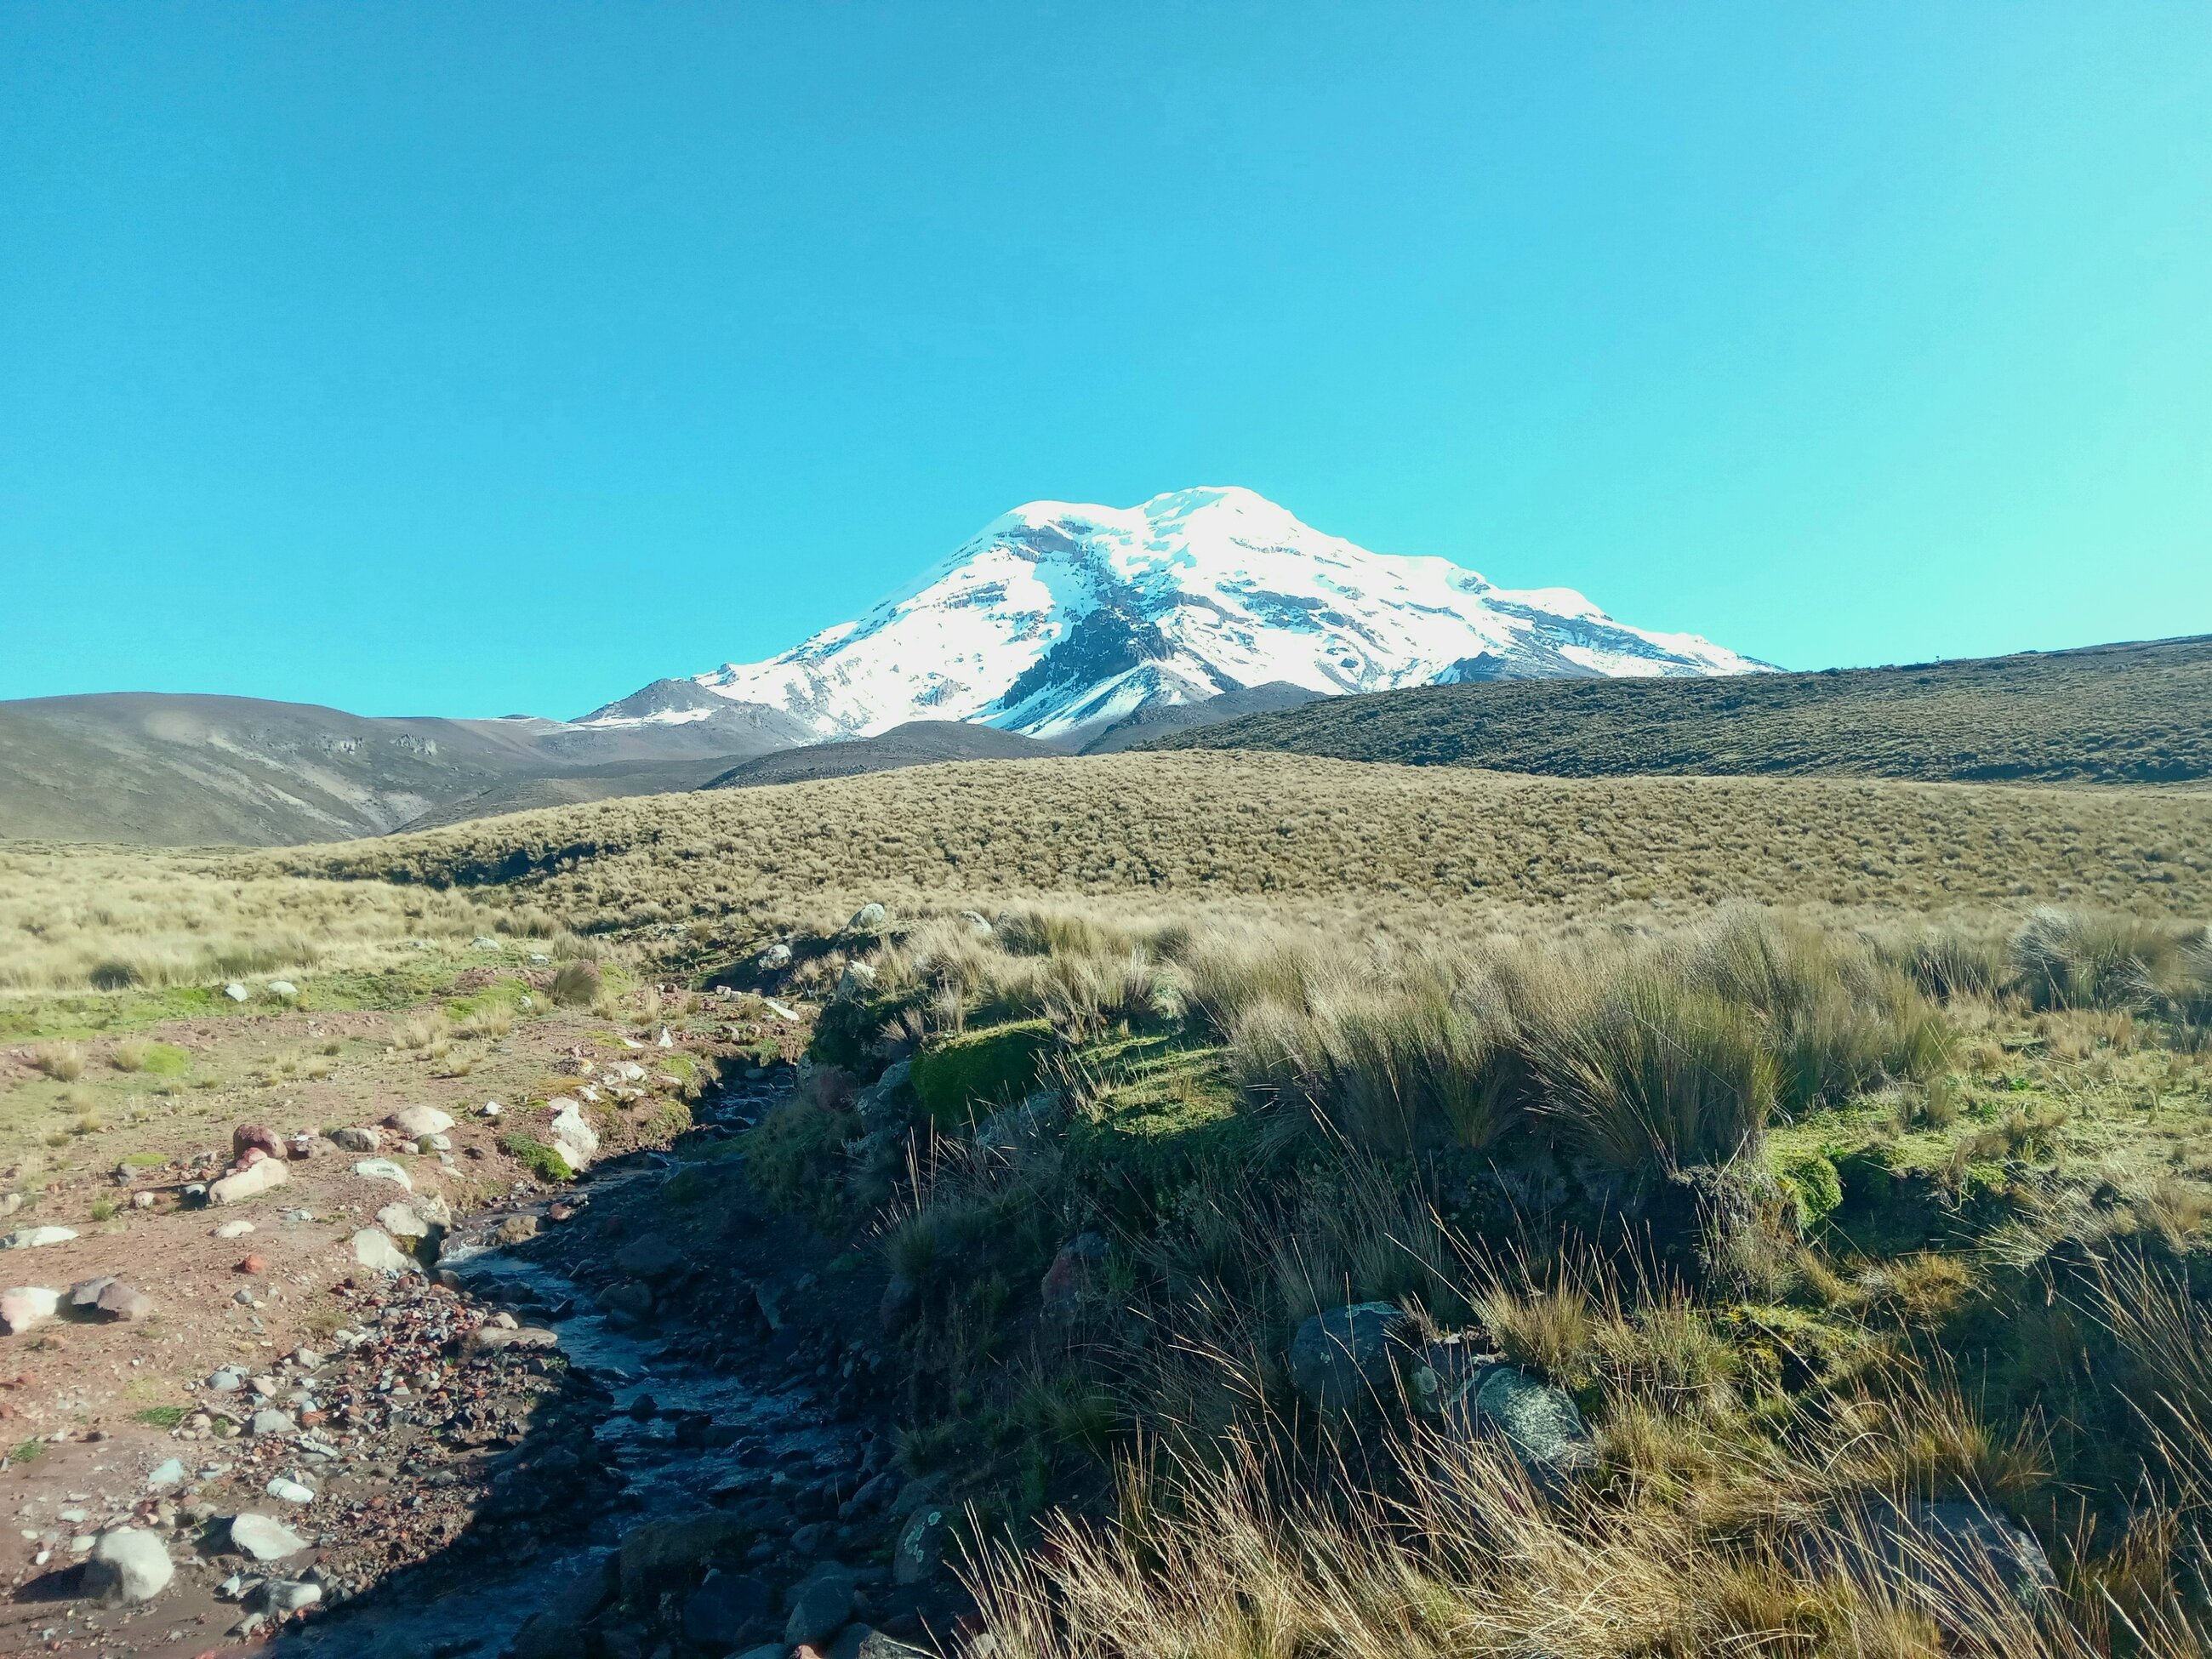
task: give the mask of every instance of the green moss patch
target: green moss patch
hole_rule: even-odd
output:
[[[1043,1060],[1058,1048],[1058,1037],[1048,1021],[1036,1019],[1009,1023],[959,1034],[925,1050],[915,1059],[911,1083],[927,1113],[940,1127],[958,1128],[1018,1099],[1036,1085]]]
[[[543,1182],[563,1183],[574,1179],[574,1172],[560,1151],[518,1131],[503,1137],[500,1144],[504,1151],[521,1163]]]
[[[1084,1061],[1101,1086],[1068,1130],[1067,1153],[1073,1164],[1095,1188],[1130,1193],[1146,1205],[1207,1170],[1245,1166],[1259,1152],[1258,1120],[1244,1111],[1218,1048],[1181,1046],[1164,1039],[1138,1039],[1106,1050],[1086,1052]]]

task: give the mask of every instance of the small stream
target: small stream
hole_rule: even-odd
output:
[[[515,1567],[492,1565],[470,1587],[418,1605],[388,1589],[376,1589],[283,1640],[278,1651],[324,1659],[494,1659],[546,1601],[549,1588],[597,1567],[604,1553],[641,1522],[714,1508],[718,1494],[758,1486],[766,1469],[826,1464],[848,1442],[805,1389],[763,1394],[741,1380],[667,1353],[658,1340],[615,1328],[586,1291],[562,1273],[507,1249],[459,1245],[439,1263],[467,1293],[521,1320],[555,1329],[568,1364],[605,1402],[592,1433],[604,1457],[626,1484],[590,1535],[581,1542],[547,1547]],[[586,1177],[578,1186],[597,1205],[635,1182],[662,1179],[675,1163],[661,1154],[646,1154],[635,1166]]]

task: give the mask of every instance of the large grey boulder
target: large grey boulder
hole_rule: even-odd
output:
[[[614,1265],[624,1273],[649,1282],[658,1282],[675,1275],[685,1266],[686,1259],[684,1252],[663,1235],[649,1234],[625,1243],[613,1256]]]
[[[0,1292],[0,1333],[15,1335],[54,1318],[62,1294],[54,1289],[38,1286],[16,1286]]]
[[[843,1627],[851,1617],[856,1582],[851,1570],[837,1564],[824,1564],[794,1587],[790,1593],[790,1609],[784,1638],[792,1645],[821,1645]]]
[[[392,1276],[403,1276],[419,1270],[419,1263],[398,1248],[391,1237],[380,1228],[371,1227],[357,1231],[349,1240],[352,1255],[360,1266]]]
[[[575,1101],[565,1099],[547,1125],[547,1139],[574,1171],[582,1172],[597,1156],[600,1139],[582,1115],[580,1106]]]
[[[1413,1327],[1408,1316],[1394,1304],[1374,1302],[1340,1307],[1309,1318],[1298,1328],[1288,1355],[1291,1381],[1302,1397],[1326,1416],[1344,1417],[1364,1413],[1395,1391],[1394,1361],[1409,1347]]]
[[[1594,1440],[1577,1406],[1565,1391],[1508,1364],[1483,1366],[1462,1388],[1446,1415],[1470,1431],[1498,1439],[1538,1485],[1553,1490],[1597,1462]]]
[[[403,1107],[386,1117],[385,1123],[410,1139],[417,1140],[429,1135],[444,1133],[453,1127],[454,1120],[442,1110],[425,1105],[415,1104]]]
[[[1905,1581],[1940,1590],[1950,1581],[1972,1589],[2000,1589],[2023,1604],[2035,1605],[2057,1591],[2058,1579],[2044,1548],[2031,1533],[1973,1499],[1962,1498],[1909,1504],[1886,1531],[1885,1557]],[[1954,1600],[1938,1594],[1937,1601]]]
[[[0,1241],[0,1249],[33,1249],[71,1241],[79,1237],[74,1229],[56,1225],[44,1225],[16,1231]]]
[[[242,1170],[214,1181],[207,1188],[208,1201],[219,1206],[236,1203],[289,1183],[287,1164],[277,1159],[264,1158]]]
[[[159,1595],[172,1581],[175,1568],[161,1539],[153,1533],[124,1527],[102,1534],[91,1550],[82,1580],[84,1590],[111,1604],[146,1601]]]
[[[951,1544],[953,1516],[950,1510],[935,1501],[925,1501],[908,1514],[896,1541],[892,1565],[894,1580],[902,1586],[924,1583],[937,1574]]]
[[[871,902],[863,905],[848,922],[847,930],[849,933],[872,935],[879,933],[888,922],[888,912],[885,905],[877,902]]]

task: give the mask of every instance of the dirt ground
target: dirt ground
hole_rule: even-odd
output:
[[[652,996],[648,1012],[556,1010],[544,1000],[496,1031],[410,1030],[405,1013],[251,1012],[81,1042],[77,1078],[48,1076],[33,1044],[0,1051],[0,1116],[11,1185],[27,1198],[0,1229],[67,1229],[76,1237],[0,1251],[0,1286],[57,1290],[62,1313],[0,1340],[0,1490],[11,1527],[0,1555],[13,1595],[0,1608],[0,1654],[199,1655],[266,1634],[223,1586],[240,1569],[310,1581],[327,1607],[449,1543],[488,1485],[486,1461],[515,1443],[558,1389],[545,1357],[524,1346],[478,1354],[469,1345],[492,1310],[418,1273],[398,1279],[359,1260],[354,1240],[398,1202],[449,1217],[447,1239],[482,1238],[517,1212],[530,1228],[566,1219],[562,1188],[502,1146],[518,1134],[544,1141],[553,1098],[574,1099],[599,1137],[602,1161],[667,1140],[690,1123],[686,1100],[718,1069],[753,1074],[781,1039],[774,1017],[748,1024],[718,999]],[[82,1593],[81,1569],[94,1539],[118,1526],[154,1531],[176,1564],[176,1582],[145,1607],[103,1607]],[[197,1190],[233,1164],[234,1133],[248,1123],[274,1133],[285,1152],[283,1183],[236,1204],[207,1204]],[[258,1568],[228,1543],[228,1519],[243,1510],[268,1516],[312,1542],[298,1553]],[[374,1126],[414,1105],[452,1117],[442,1146],[384,1128],[376,1152],[339,1146],[329,1132]],[[70,1314],[70,1287],[112,1276],[144,1300],[126,1317]],[[115,1064],[118,1048],[151,1042],[168,1078]],[[58,1157],[37,1152],[40,1124],[96,1118],[100,1127],[41,1137]],[[397,1165],[410,1187],[355,1167],[373,1156]],[[290,1426],[256,1433],[255,1413],[275,1409]]]

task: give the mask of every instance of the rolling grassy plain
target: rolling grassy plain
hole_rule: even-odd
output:
[[[327,848],[149,854],[12,843],[0,855],[0,1000],[15,1042],[130,1025],[250,961],[316,995],[368,998],[424,959],[460,960],[475,936],[523,937],[675,978],[737,978],[815,1010],[810,1084],[714,1169],[884,1264],[886,1330],[910,1376],[902,1455],[962,1514],[977,1589],[1003,1655],[1048,1656],[2019,1655],[2198,1654],[2212,1463],[2212,794],[2185,787],[2022,787],[1850,778],[1532,777],[1267,754],[1142,754],[954,766],[701,796],[599,803]],[[1537,1477],[1422,1391],[1478,1353],[1561,1391],[1590,1429],[1589,1455],[1558,1479]],[[1322,1415],[1295,1387],[1286,1358],[1304,1321],[1367,1301],[1393,1304],[1407,1322],[1369,1401]]]

